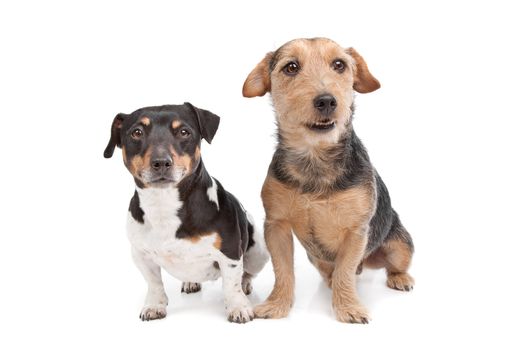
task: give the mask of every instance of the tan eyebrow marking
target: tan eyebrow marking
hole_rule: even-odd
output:
[[[181,122],[177,120],[174,120],[172,123],[172,128],[175,129],[181,125]]]
[[[140,123],[144,125],[145,126],[149,126],[150,124],[150,119],[147,117],[143,117],[140,119]]]

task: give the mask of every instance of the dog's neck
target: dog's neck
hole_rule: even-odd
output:
[[[144,220],[144,213],[147,222],[158,230],[164,231],[178,227],[180,224],[180,220],[177,216],[178,211],[182,208],[183,203],[180,199],[179,191],[176,186],[171,186],[167,187],[152,187],[136,188],[136,194],[138,194],[140,208],[142,220]]]
[[[283,135],[279,134],[279,140],[270,168],[274,176],[280,181],[297,188],[303,193],[327,194],[335,190],[348,187],[352,185],[348,180],[357,173],[361,171],[361,164],[364,159],[360,159],[363,153],[359,151],[364,148],[355,133],[350,122],[346,129],[345,133],[341,134],[337,142],[333,143],[321,143],[308,148],[294,147],[294,143],[289,143]]]
[[[297,147],[292,143],[287,142],[286,138],[282,138],[277,147],[272,164],[274,172],[286,181],[299,187],[305,192],[324,192],[329,189],[339,176],[341,176],[343,169],[341,166],[347,146],[346,138],[342,136],[337,143],[322,143],[314,145],[301,145]]]

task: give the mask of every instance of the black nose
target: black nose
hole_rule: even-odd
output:
[[[314,107],[320,111],[323,115],[329,115],[334,111],[337,106],[337,102],[334,96],[330,94],[324,94],[316,97],[313,102],[314,103]]]
[[[157,157],[151,160],[151,167],[156,171],[160,173],[164,173],[172,167],[173,163],[172,159],[168,156],[164,156],[166,157]]]

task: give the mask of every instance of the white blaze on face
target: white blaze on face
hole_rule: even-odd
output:
[[[219,210],[219,206],[217,190],[217,185],[214,179],[212,177],[212,184],[207,190],[207,194],[210,201],[213,202],[217,205],[217,210]]]

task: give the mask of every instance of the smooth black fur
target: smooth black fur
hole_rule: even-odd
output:
[[[219,211],[217,205],[208,198],[207,191],[212,184],[212,179],[206,170],[201,158],[196,156],[196,150],[200,145],[202,137],[209,142],[213,139],[219,124],[219,117],[208,111],[197,108],[188,103],[182,105],[170,105],[142,108],[128,115],[121,113],[116,116],[112,124],[110,140],[103,155],[107,158],[112,156],[115,147],[125,147],[128,164],[136,156],[143,157],[152,144],[166,148],[171,145],[177,154],[190,156],[194,164],[192,171],[187,175],[176,185],[183,205],[179,212],[173,214],[179,216],[181,224],[174,234],[179,238],[190,238],[217,232],[222,239],[221,250],[228,258],[238,260],[254,243],[253,237],[254,228],[248,221],[245,210],[237,199],[230,193],[226,191],[216,178]],[[133,218],[143,224],[145,213],[141,208],[138,194],[136,190],[130,202],[129,210]],[[185,128],[191,131],[191,137],[186,139],[177,138],[176,132],[171,126],[175,119],[182,124],[176,129]],[[139,126],[146,136],[143,142],[139,142],[131,138],[131,132]],[[139,179],[135,178],[136,185],[142,188],[148,186]],[[139,123],[143,117],[148,117],[150,124],[146,126]]]
[[[143,224],[144,224],[144,213],[141,207],[140,206],[139,197],[137,191],[135,191],[133,196],[130,201],[129,210],[129,211],[134,219],[139,222]]]
[[[182,222],[176,233],[177,238],[185,238],[198,236],[210,232],[218,232],[222,239],[221,251],[229,258],[238,260],[253,243],[253,226],[249,224],[244,209],[236,198],[230,193],[226,191],[218,180],[214,179],[217,185],[219,212],[215,203],[210,201],[207,194],[207,190],[212,184],[211,178],[201,161],[195,172],[182,180],[178,186],[183,205],[178,214]]]

